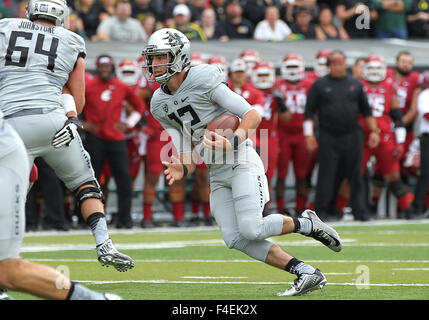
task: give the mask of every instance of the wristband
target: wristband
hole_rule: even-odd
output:
[[[132,128],[139,122],[141,118],[141,114],[139,112],[135,111],[133,111],[128,117],[126,121],[126,124],[128,128]]]
[[[311,120],[304,120],[303,123],[303,132],[304,136],[310,136],[314,135],[313,125],[313,121]]]
[[[62,94],[63,106],[66,115],[69,112],[73,111],[73,112],[77,113],[75,101],[72,95],[70,94],[64,93]]]
[[[186,177],[188,174],[188,170],[185,164],[182,164],[183,169],[184,173],[183,172],[183,177]]]
[[[396,127],[394,130],[396,141],[397,144],[400,144],[405,143],[406,137],[406,133],[407,135],[406,129],[403,127]]]

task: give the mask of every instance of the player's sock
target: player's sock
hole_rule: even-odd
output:
[[[183,219],[184,215],[184,203],[182,202],[177,202],[179,203],[174,203],[172,204],[173,214],[174,221],[179,221]]]
[[[192,214],[197,216],[199,214],[200,202],[195,200],[192,200],[191,205]]]
[[[312,229],[312,221],[308,218],[293,218],[293,219],[295,226],[294,232],[297,233],[304,234],[302,235],[307,235],[311,233]]]
[[[280,211],[285,209],[285,205],[284,198],[277,198],[276,201],[277,209],[280,213]]]
[[[315,268],[298,259],[294,258],[292,258],[285,267],[285,270],[290,273],[298,275],[305,273],[306,274],[312,274],[315,272]]]
[[[76,282],[71,281],[71,286],[68,295],[66,299],[67,300],[105,300],[105,298],[103,294],[98,292],[93,291],[83,286]]]
[[[349,199],[340,195],[338,195],[336,199],[336,207],[339,212],[342,212],[348,203],[349,201]]]
[[[203,211],[204,217],[210,217],[211,215],[210,204],[208,201],[207,203],[203,203]]]
[[[305,210],[306,197],[302,195],[297,195],[296,198],[296,211],[299,212],[303,212],[301,211]]]
[[[152,220],[152,204],[143,204],[143,220]]]
[[[93,235],[95,239],[97,245],[101,244],[108,240],[109,236],[105,216],[102,212],[96,212],[92,214],[87,218],[86,222],[91,229]]]
[[[429,207],[429,193],[427,193],[425,197],[424,204],[425,207]]]

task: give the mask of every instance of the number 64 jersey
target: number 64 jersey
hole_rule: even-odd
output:
[[[54,26],[45,26],[33,23],[29,20],[16,18],[10,19],[0,19],[0,108],[6,116],[23,109],[47,107],[55,107],[62,108],[61,92],[75,66],[78,56],[86,57],[85,42],[80,36],[62,27]],[[16,88],[20,88],[18,93]]]

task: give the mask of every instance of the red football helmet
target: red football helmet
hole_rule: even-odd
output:
[[[261,60],[260,56],[258,52],[252,49],[245,49],[239,56],[239,58],[243,59],[245,62],[247,66],[247,73],[250,77],[251,75],[253,67],[257,64],[255,63],[259,62]]]
[[[191,61],[190,66],[192,67],[205,63],[205,59],[204,59],[202,54],[199,52],[192,52],[190,56]]]
[[[126,58],[128,59],[123,59],[118,66],[117,71],[117,77],[122,81],[131,86],[132,86],[136,85],[138,81],[142,74],[142,71],[138,64],[139,63],[135,60],[131,59]]]
[[[275,78],[275,69],[272,63],[267,61],[262,60],[255,65],[252,71],[251,78],[253,84],[256,88],[261,89],[268,89],[273,87],[274,86]]]
[[[329,73],[328,60],[329,57],[331,53],[331,49],[322,49],[317,53],[316,58],[314,64],[314,70],[318,77],[322,77],[328,74]]]
[[[305,68],[303,58],[299,54],[293,53],[288,53],[284,58],[281,64],[280,69],[281,74],[282,78],[288,81],[292,82],[296,82],[303,79],[305,75]]]
[[[219,66],[223,71],[224,72],[226,77],[227,77],[228,72],[228,68],[226,59],[223,56],[219,55],[213,55],[208,59],[207,63]]]
[[[364,74],[363,72],[364,79],[370,82],[379,82],[385,79],[386,75],[387,68],[384,58],[379,55],[375,54],[371,54],[365,59],[364,70]]]

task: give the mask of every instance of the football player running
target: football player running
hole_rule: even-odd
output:
[[[268,237],[295,232],[309,236],[323,243],[334,251],[340,251],[342,244],[336,231],[322,222],[313,211],[304,212],[302,218],[293,218],[278,214],[273,214],[263,217],[262,212],[265,204],[269,199],[267,184],[263,164],[248,138],[249,134],[254,132],[261,120],[259,113],[248,104],[245,99],[232,91],[225,85],[225,77],[220,67],[204,64],[190,68],[190,42],[182,33],[173,29],[165,28],[157,31],[151,36],[143,51],[146,62],[143,69],[162,85],[154,94],[151,101],[151,113],[169,133],[179,154],[178,158],[172,157],[172,162],[162,162],[166,167],[165,173],[169,185],[195,171],[193,147],[200,152],[209,169],[211,190],[210,199],[211,209],[227,246],[241,251],[255,259],[297,275],[297,278],[291,288],[277,295],[282,296],[301,295],[313,290],[321,288],[326,284],[326,278],[320,271],[288,254],[279,246],[267,240]],[[242,120],[229,141],[217,133],[211,132],[208,139],[204,131],[208,123],[220,115],[232,112]]]
[[[30,167],[36,157],[42,157],[54,170],[56,174],[75,195],[86,223],[90,226],[96,242],[98,259],[102,265],[113,265],[118,271],[125,271],[134,266],[133,260],[115,249],[108,233],[104,212],[103,196],[91,165],[89,156],[83,146],[77,130],[80,124],[76,116],[66,117],[64,113],[76,115],[82,111],[85,101],[85,65],[84,58],[86,54],[85,43],[80,36],[62,27],[68,15],[68,8],[65,0],[30,0],[26,13],[28,19],[0,19],[0,109],[4,115],[4,120],[15,129],[23,141],[27,150]],[[62,94],[63,88],[69,94]]]

